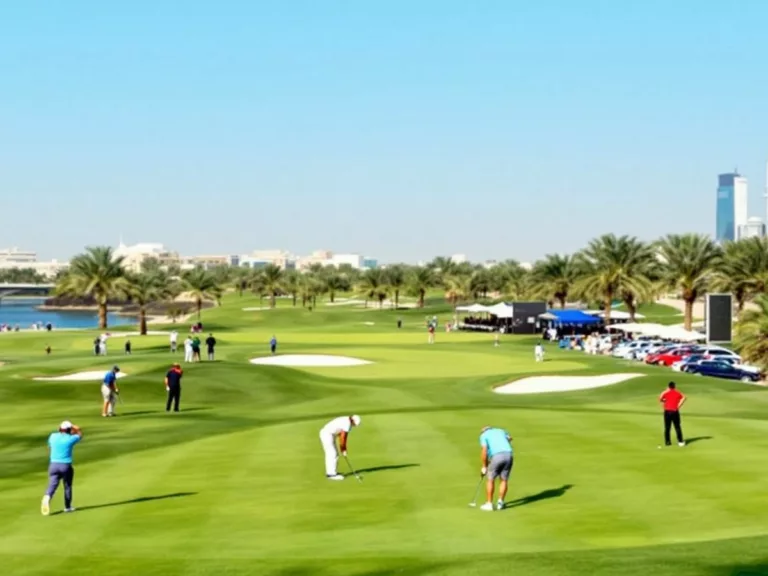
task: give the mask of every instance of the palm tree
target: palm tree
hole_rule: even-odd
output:
[[[505,296],[514,301],[526,301],[532,297],[532,293],[531,274],[520,267],[519,272],[510,275],[506,278],[506,282],[499,291]]]
[[[204,300],[214,300],[219,303],[222,293],[222,288],[217,282],[215,277],[203,268],[196,268],[189,271],[183,275],[183,279],[185,290],[190,293],[195,302],[198,320],[201,318],[202,305]]]
[[[768,370],[768,295],[761,294],[754,300],[755,308],[744,311],[736,325],[734,343],[744,360],[756,365],[764,370]]]
[[[460,302],[472,297],[474,293],[472,285],[472,277],[465,275],[451,275],[444,279],[446,301],[447,299],[455,309]]]
[[[436,280],[440,283],[442,283],[450,276],[457,272],[457,264],[449,257],[435,257],[428,265],[435,275]]]
[[[365,302],[366,308],[368,300],[378,300],[380,309],[383,305],[383,302],[386,298],[389,292],[389,288],[386,282],[386,278],[382,269],[368,269],[361,277],[356,291],[365,297]]]
[[[693,318],[693,306],[697,299],[706,292],[712,279],[713,273],[720,262],[722,257],[720,248],[707,236],[694,234],[669,235],[658,243],[658,258],[661,263],[660,275],[663,285],[680,293],[685,304],[684,321],[685,328],[690,330]]]
[[[399,302],[400,294],[406,285],[407,278],[405,270],[403,266],[398,264],[389,267],[385,269],[386,282],[393,292],[394,298],[394,305],[395,309],[399,309]]]
[[[124,294],[126,285],[126,273],[123,263],[123,257],[116,257],[110,247],[88,247],[86,252],[75,257],[71,262],[68,272],[59,279],[56,289],[56,294],[63,296],[93,298],[97,303],[100,329],[107,329],[108,300]]]
[[[297,303],[297,298],[299,291],[300,279],[298,273],[294,270],[289,270],[284,276],[283,283],[283,287],[286,293],[292,297],[292,304],[294,308]]]
[[[627,307],[632,321],[634,321],[638,300],[645,299],[651,290],[651,282],[648,277],[648,272],[654,262],[652,250],[645,244],[633,237],[625,236],[617,237],[610,233],[590,242],[587,248],[576,257],[576,266],[580,273],[579,280],[575,283],[574,291],[587,300],[593,299],[602,302],[605,322],[609,325],[613,301],[617,298],[621,299]]]
[[[324,281],[325,286],[324,287],[328,294],[331,303],[335,303],[335,297],[337,292],[340,292],[348,288],[348,282],[345,276],[335,271],[333,271],[325,276]]]
[[[549,254],[541,261],[535,263],[531,277],[537,285],[536,291],[549,302],[557,301],[561,308],[565,308],[567,300],[577,278],[577,271],[572,258],[567,255]]]
[[[432,268],[426,267],[414,267],[409,273],[407,279],[407,291],[412,295],[417,296],[418,300],[418,307],[423,308],[425,303],[426,292],[437,284],[436,278]]]
[[[262,269],[263,285],[265,292],[269,295],[270,301],[270,308],[275,308],[276,304],[276,297],[278,293],[282,292],[283,288],[282,282],[283,280],[283,272],[281,268],[273,264],[269,264]]]
[[[712,289],[717,291],[728,292],[732,294],[736,302],[739,315],[741,314],[747,301],[759,295],[768,292],[768,239],[762,238],[749,238],[736,242],[727,242],[723,248],[723,255],[712,278]]]
[[[139,306],[139,315],[140,335],[147,335],[147,306],[152,303],[166,300],[169,296],[168,281],[166,275],[161,272],[154,271],[149,273],[133,274],[127,276],[127,285],[125,288],[125,292],[132,302]]]
[[[248,281],[250,274],[250,269],[245,267],[233,269],[231,273],[231,281],[232,285],[238,293],[239,297],[242,297],[244,292],[248,287]]]
[[[492,289],[494,278],[490,271],[484,268],[478,268],[470,273],[470,281],[473,294],[478,294],[485,298],[488,296],[488,292]]]

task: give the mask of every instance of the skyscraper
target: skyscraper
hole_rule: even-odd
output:
[[[719,175],[718,180],[716,212],[716,241],[721,242],[738,240],[740,231],[748,224],[747,188],[747,179],[735,172]]]

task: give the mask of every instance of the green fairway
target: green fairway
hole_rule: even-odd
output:
[[[320,303],[312,312],[281,298],[275,310],[242,310],[269,305],[255,297],[227,295],[221,307],[203,312],[203,322],[218,338],[217,361],[185,366],[181,414],[166,414],[163,378],[172,361],[167,336],[132,337],[134,355],[123,357],[120,337],[110,339],[108,359],[93,357],[91,332],[0,334],[0,405],[0,573],[11,575],[333,575],[505,574],[538,575],[695,575],[768,574],[768,501],[765,497],[768,392],[761,387],[674,374],[680,389],[689,396],[682,422],[690,446],[660,449],[662,424],[657,397],[673,374],[670,370],[547,347],[546,363],[534,363],[535,337],[504,337],[497,349],[490,334],[443,333],[450,311],[446,306],[404,311]],[[480,474],[479,433],[484,424],[505,427],[514,436],[515,458],[507,510],[488,513],[469,507]],[[46,437],[65,418],[83,427],[85,437],[75,450],[75,513],[42,517],[38,507],[47,482]],[[533,375],[596,375],[628,372],[644,375],[620,384],[578,392],[503,396],[492,392],[492,387]],[[350,434],[349,457],[364,478],[326,481],[318,430],[333,417],[354,413],[362,415],[362,425]],[[119,418],[101,419],[99,382],[36,381],[32,378],[107,369],[117,361],[127,376],[119,382],[126,405],[117,405]],[[248,360],[269,354],[268,343],[274,333],[280,354],[330,354],[369,360],[365,366],[300,368],[252,365]],[[434,345],[428,345],[423,320],[428,313],[442,320]],[[667,310],[638,310],[658,322]],[[61,487],[52,502],[54,513],[63,509]]]

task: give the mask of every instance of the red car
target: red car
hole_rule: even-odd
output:
[[[656,365],[671,366],[675,363],[694,353],[696,349],[692,347],[678,347],[669,350],[659,355],[654,362]]]
[[[665,346],[660,348],[653,353],[647,355],[645,359],[645,363],[653,365],[657,364],[660,356],[674,349],[676,346]]]

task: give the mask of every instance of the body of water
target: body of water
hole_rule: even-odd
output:
[[[29,329],[34,323],[52,324],[54,328],[98,328],[98,313],[94,311],[40,311],[35,308],[45,303],[43,298],[0,299],[0,325],[18,326],[22,329]],[[108,313],[108,326],[113,327],[121,325],[128,325],[137,323],[137,319]]]

